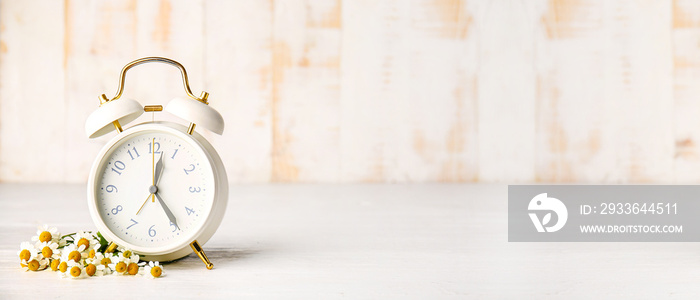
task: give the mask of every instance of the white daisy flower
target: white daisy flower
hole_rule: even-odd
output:
[[[140,258],[138,254],[134,253],[132,250],[120,246],[118,249],[119,253],[119,257],[121,257],[127,264],[132,263],[138,263]]]
[[[87,257],[87,253],[82,250],[84,250],[83,246],[78,247],[77,248],[75,244],[70,244],[62,249],[62,254],[61,261],[65,261],[66,262],[71,261],[78,262],[82,259],[88,258]]]
[[[139,263],[130,262],[127,266],[127,273],[125,274],[131,275],[135,275],[139,274],[141,267]]]
[[[39,252],[44,258],[51,259],[59,259],[60,257],[60,250],[58,249],[59,245],[55,242],[51,241],[47,242],[40,242],[37,246],[37,250],[41,252]]]
[[[85,265],[84,270],[87,276],[90,277],[96,275],[97,270],[97,266],[95,264],[89,263]]]
[[[90,232],[78,231],[74,239],[75,240],[75,244],[79,247],[84,246],[86,251],[90,251],[90,250],[94,249],[95,245],[99,245],[99,241],[94,238]]]
[[[101,254],[101,252],[99,252],[99,248],[102,246],[99,244],[97,244],[87,251],[87,257],[86,261],[89,263],[91,263],[96,260],[98,265],[101,259],[102,258],[98,259],[97,256],[99,254]]]
[[[97,263],[88,263],[85,267],[84,269],[87,276],[100,276],[107,275],[110,274],[105,272],[106,268],[104,265]]]
[[[58,243],[60,239],[60,234],[57,229],[58,228],[54,227],[49,228],[48,225],[42,225],[44,226],[39,226],[37,231],[36,236],[32,237],[32,241],[36,243],[37,242],[47,242],[52,241]]]
[[[58,274],[59,278],[65,278],[66,276],[66,274],[69,268],[68,267],[68,262],[64,261],[61,261],[58,266]]]
[[[36,258],[38,253],[38,250],[31,243],[27,242],[22,242],[20,245],[21,250],[16,253],[19,257],[22,265],[26,265],[26,263]]]
[[[160,266],[158,261],[152,262],[154,261],[149,261],[148,264],[143,269],[141,273],[143,275],[150,278],[156,278],[164,276],[164,271],[162,266]]]
[[[112,263],[108,265],[108,266],[113,273],[113,274],[118,275],[125,275],[125,274],[127,270],[128,263],[124,261],[124,258],[120,256],[113,256],[111,259]]]
[[[29,261],[25,264],[22,265],[22,269],[26,271],[38,271],[43,270],[48,266],[49,260],[44,258],[40,256],[37,256]]]
[[[62,262],[60,258],[58,259],[56,259],[50,260],[50,264],[49,264],[52,271],[58,271],[60,267],[61,262]]]
[[[116,256],[112,253],[105,253],[97,252],[93,261],[100,265],[104,266],[104,275],[108,275],[112,273],[113,269],[109,266],[115,262],[116,262]]]
[[[99,258],[99,263],[103,265],[107,266],[112,263],[116,260],[116,255],[112,253],[97,253],[96,255],[96,259]]]
[[[82,265],[82,264],[72,261],[68,261],[67,265],[67,269],[64,273],[64,277],[68,277],[72,279],[79,279],[87,277],[87,275],[85,271],[85,269]]]
[[[86,260],[87,263],[93,263],[100,264],[102,259],[104,258],[104,254],[102,254],[99,250],[100,246],[98,245],[89,251]]]

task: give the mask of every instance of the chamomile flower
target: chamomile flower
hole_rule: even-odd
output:
[[[63,274],[67,271],[68,267],[68,262],[64,261],[61,261],[58,266],[58,269],[59,273]]]
[[[138,263],[130,262],[127,266],[127,270],[126,274],[131,275],[136,275],[139,273],[140,267]]]
[[[87,255],[86,262],[91,263],[94,261],[97,261],[99,265],[99,262],[101,258],[97,258],[97,255],[100,254],[99,249],[102,246],[99,244],[97,244],[87,251]]]
[[[22,265],[22,269],[26,271],[37,271],[44,270],[48,266],[49,260],[38,256],[29,261],[25,264]]]
[[[50,268],[58,273],[59,277],[76,279],[94,276],[113,275],[141,275],[155,278],[163,276],[163,269],[158,262],[140,262],[141,257],[128,248],[119,247],[116,253],[107,253],[100,251],[101,245],[96,237],[89,232],[82,231],[62,237],[55,227],[51,228],[45,225],[37,229],[37,235],[32,238],[32,242],[24,242],[20,244],[20,250],[16,253],[20,260],[20,264],[25,271],[38,271]]]
[[[83,251],[84,250],[83,246],[78,247],[77,248],[75,244],[70,244],[62,249],[62,255],[61,260],[66,262],[71,261],[78,262],[82,259],[86,258],[88,254]]]
[[[68,277],[72,279],[79,279],[87,277],[87,274],[84,267],[79,263],[72,261],[68,261],[66,270],[63,277]]]
[[[107,275],[110,274],[105,272],[106,269],[104,265],[97,263],[88,263],[85,267],[84,269],[87,276],[100,276]]]
[[[75,240],[75,244],[79,247],[84,246],[87,252],[93,249],[94,249],[95,245],[99,245],[99,241],[95,239],[90,232],[79,231],[76,235]]]
[[[39,242],[47,242],[52,241],[58,243],[60,239],[60,234],[57,229],[58,228],[54,227],[49,228],[48,225],[42,225],[44,226],[39,226],[36,234],[31,240],[36,243]]]
[[[149,261],[148,263],[143,269],[141,273],[145,276],[149,278],[156,278],[164,276],[164,272],[162,266],[160,266],[158,261],[152,262],[154,261]]]
[[[104,275],[108,275],[112,273],[114,269],[110,267],[110,264],[114,261],[116,261],[116,256],[112,253],[105,253],[97,252],[94,261],[96,264],[104,266],[103,273]],[[98,266],[98,270],[99,272],[99,268]]]
[[[38,250],[31,243],[27,242],[22,242],[20,245],[21,250],[17,252],[18,257],[19,256],[21,264],[24,265],[28,262],[36,258],[38,253]]]
[[[50,263],[50,267],[52,271],[58,271],[60,267],[61,263],[61,260],[59,259],[52,259]]]
[[[138,263],[140,258],[139,255],[135,254],[132,250],[120,246],[118,249],[119,253],[119,257],[123,259],[127,264],[132,263]]]
[[[102,259],[105,257],[103,253],[98,251],[100,247],[98,244],[97,246],[89,251],[86,260],[87,263],[92,263],[101,264]]]
[[[47,242],[41,242],[37,244],[37,250],[41,252],[39,252],[44,258],[51,259],[59,259],[60,257],[60,250],[58,249],[59,245],[55,242],[51,241]]]
[[[99,259],[99,263],[106,266],[110,266],[108,265],[113,263],[112,262],[116,260],[116,255],[112,253],[99,253],[99,251],[96,255],[96,260]]]
[[[112,263],[108,265],[115,275],[125,275],[125,274],[127,270],[128,262],[125,262],[123,257],[119,256],[115,256],[111,258],[112,262]]]

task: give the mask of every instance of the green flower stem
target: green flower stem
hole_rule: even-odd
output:
[[[72,236],[78,233],[70,233],[72,234],[68,234],[61,237],[61,239],[63,239],[69,237],[73,238]]]

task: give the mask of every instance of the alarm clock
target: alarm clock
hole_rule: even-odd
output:
[[[130,62],[121,70],[119,87],[115,97],[108,99],[103,93],[100,97],[100,107],[88,117],[85,128],[88,138],[95,138],[116,130],[117,134],[99,151],[90,171],[87,188],[87,197],[90,214],[98,230],[110,243],[107,252],[113,252],[117,245],[131,249],[148,260],[171,261],[185,256],[195,251],[210,270],[213,266],[201,247],[214,233],[222,221],[228,198],[228,181],[224,166],[214,147],[194,129],[204,128],[218,134],[223,134],[224,122],[220,114],[208,105],[208,93],[204,92],[198,97],[194,96],[190,89],[185,68],[175,60],[159,57],[147,57]],[[185,90],[189,98],[176,98],[167,103],[164,109],[161,105],[143,105],[132,99],[121,99],[126,73],[132,67],[149,62],[158,62],[173,65],[181,71]],[[163,110],[189,122],[188,126],[170,122],[156,121],[139,124],[126,129],[121,126],[134,120],[145,112],[158,112]]]

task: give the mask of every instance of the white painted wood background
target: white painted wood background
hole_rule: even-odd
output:
[[[87,115],[98,106],[98,94],[114,95],[121,66],[143,56],[168,56],[186,65],[194,93],[209,91],[211,105],[222,112],[228,124],[223,136],[206,135],[219,150],[232,182],[357,182],[494,181],[505,182],[700,182],[700,1],[601,1],[579,0],[526,1],[393,0],[327,1],[175,1],[1,0],[0,5],[0,182],[85,182],[92,159],[110,136],[88,141],[82,128]],[[173,97],[184,95],[177,70],[167,65],[145,65],[128,72],[125,95],[147,104],[164,104]],[[145,114],[140,121],[153,118]]]

